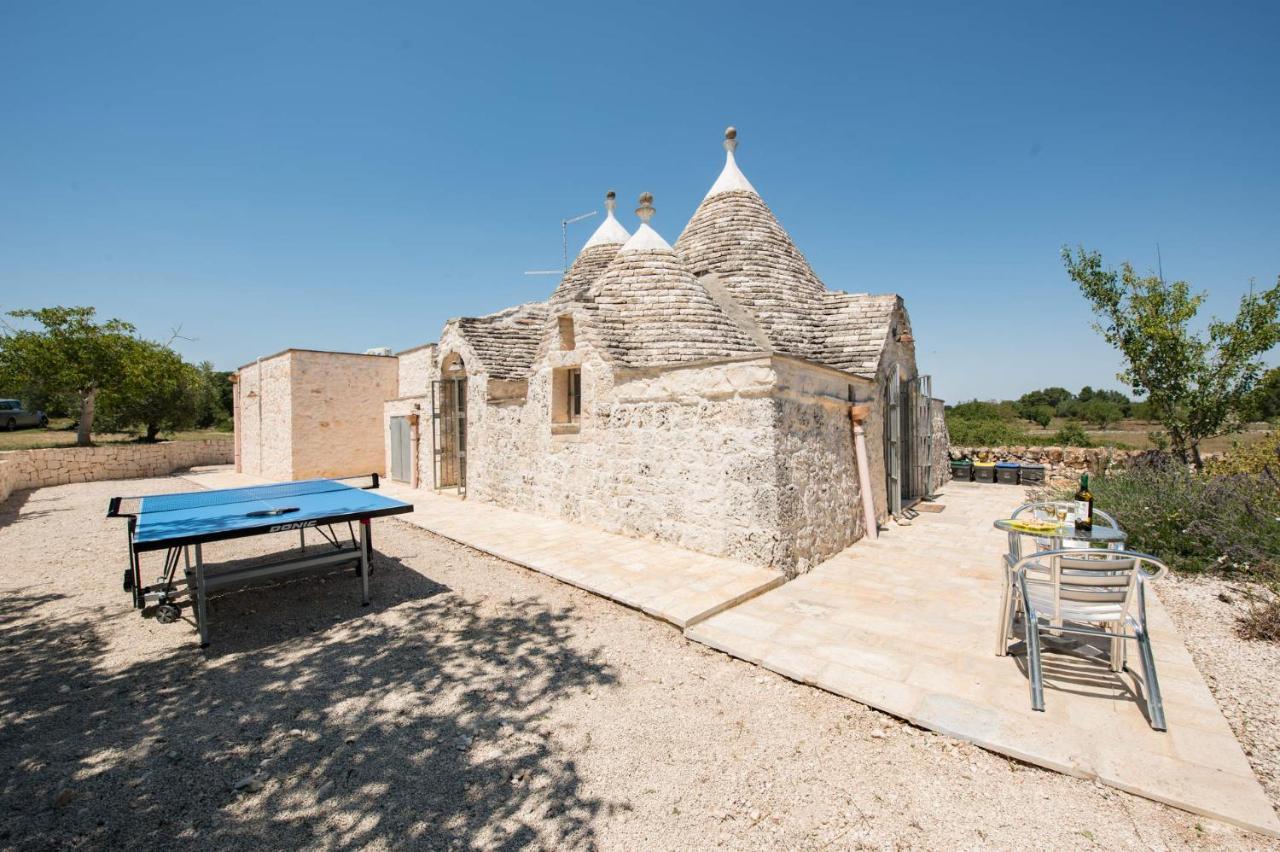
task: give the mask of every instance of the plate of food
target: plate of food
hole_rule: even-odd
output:
[[[1060,526],[1056,521],[1032,519],[1024,520],[1020,519],[1015,521],[1011,522],[1010,526],[1020,531],[1036,534],[1049,534],[1057,531]]]

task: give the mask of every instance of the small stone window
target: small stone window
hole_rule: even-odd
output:
[[[576,432],[580,420],[581,410],[581,369],[576,367],[557,369],[553,371],[552,404],[552,423],[554,432]]]
[[[563,315],[558,318],[558,323],[560,342],[560,346],[563,351],[570,351],[575,349],[576,345],[573,318],[569,315]]]

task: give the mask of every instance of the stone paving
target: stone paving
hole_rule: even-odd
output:
[[[791,678],[840,694],[915,723],[1030,763],[1106,783],[1129,792],[1278,837],[1280,822],[1233,734],[1155,594],[1149,602],[1149,622],[1170,731],[1157,733],[1148,726],[1140,685],[1133,674],[1111,674],[1104,657],[1088,646],[1046,655],[1046,712],[1031,711],[1024,656],[997,657],[994,653],[1001,578],[999,559],[1008,539],[991,524],[1021,503],[1021,488],[949,482],[942,499],[946,511],[922,514],[909,526],[891,528],[878,539],[861,541],[806,575],[685,630],[688,637]],[[1138,670],[1136,647],[1129,654]]]
[[[531,515],[476,501],[463,501],[451,495],[411,489],[396,483],[384,483],[382,492],[415,505],[415,511],[399,519],[510,562],[530,568],[684,628],[782,584],[786,578],[779,572],[685,550],[667,544],[625,537],[558,520]]]

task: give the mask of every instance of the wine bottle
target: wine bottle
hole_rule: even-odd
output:
[[[1075,508],[1074,512],[1076,529],[1082,531],[1090,531],[1092,527],[1093,507],[1093,497],[1088,486],[1088,473],[1081,476],[1079,490],[1074,494]]]

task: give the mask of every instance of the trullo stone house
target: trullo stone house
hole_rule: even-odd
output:
[[[386,402],[375,440],[383,442],[388,475],[412,484],[763,565],[794,574],[834,555],[938,484],[947,455],[940,403],[929,399],[928,380],[918,375],[910,320],[900,296],[833,292],[820,280],[735,161],[736,132],[729,128],[724,168],[673,246],[661,236],[651,195],[641,195],[634,234],[617,221],[610,192],[606,219],[590,237],[549,298],[488,315],[449,320],[436,343],[398,354],[398,396]],[[238,434],[263,430],[242,400],[238,406]],[[266,374],[261,360],[241,370],[240,392]]]

